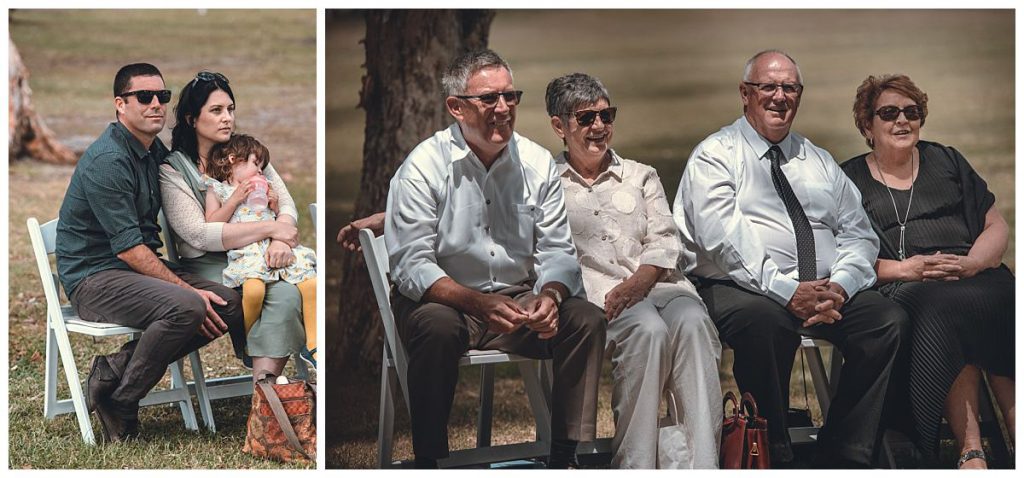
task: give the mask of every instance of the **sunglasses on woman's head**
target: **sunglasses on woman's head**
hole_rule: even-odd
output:
[[[151,103],[154,96],[157,98],[160,104],[167,104],[171,99],[172,91],[164,89],[165,90],[138,90],[126,92],[118,96],[125,98],[131,96],[135,96],[140,103],[147,105]]]
[[[196,76],[190,83],[195,83],[199,81],[204,81],[208,82],[215,81],[219,81],[225,84],[229,84],[229,80],[223,75],[219,73],[206,71],[199,71]]]
[[[918,105],[911,105],[901,109],[896,106],[888,105],[878,109],[875,113],[882,121],[894,121],[898,118],[900,113],[903,113],[908,121],[915,121],[921,119],[923,116],[923,109]]]
[[[580,126],[585,127],[589,126],[594,123],[597,117],[599,116],[603,124],[609,125],[613,123],[615,119],[617,111],[617,107],[610,107],[600,110],[582,110],[574,112],[575,119]]]

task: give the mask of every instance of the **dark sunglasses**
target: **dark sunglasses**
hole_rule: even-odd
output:
[[[225,84],[229,84],[229,80],[223,75],[219,73],[206,71],[199,71],[196,76],[190,83],[195,83],[199,81],[204,81],[208,82],[215,81],[219,81]]]
[[[878,109],[875,113],[882,121],[895,121],[902,112],[908,121],[915,121],[921,119],[923,116],[923,108],[918,105],[911,105],[901,109],[896,106],[888,105]]]
[[[617,111],[617,107],[609,107],[601,110],[583,110],[574,112],[575,119],[580,126],[585,127],[592,125],[598,116],[599,116],[603,124],[608,125],[612,124],[615,119]]]
[[[135,96],[140,103],[147,105],[151,103],[154,96],[157,98],[160,104],[166,104],[170,102],[172,94],[170,90],[163,89],[165,90],[137,90],[124,93],[118,96],[125,98],[131,96]]]
[[[476,99],[486,106],[493,106],[497,104],[499,97],[503,98],[505,102],[508,106],[514,106],[520,103],[524,91],[518,91],[501,92],[497,92],[480,95],[456,95],[457,98],[462,99]]]
[[[786,96],[792,96],[800,94],[803,89],[803,85],[798,83],[780,83],[782,84],[769,83],[743,82],[747,85],[753,86],[761,93],[766,96],[773,95],[780,87]]]

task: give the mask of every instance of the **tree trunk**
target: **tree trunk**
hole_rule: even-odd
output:
[[[29,85],[29,71],[24,64],[12,39],[9,40],[9,162],[24,157],[30,157],[46,162],[64,164],[74,164],[78,159],[78,155],[58,141],[53,133],[35,111],[31,102],[31,89]]]
[[[471,50],[486,47],[494,12],[466,10],[389,11],[374,10],[366,12],[366,73],[363,77],[360,105],[366,112],[364,154],[360,193],[355,206],[354,218],[363,217],[385,209],[389,181],[404,158],[416,145],[452,121],[444,107],[440,81],[445,69],[456,56]],[[343,250],[340,315],[327,323],[327,341],[330,351],[327,371],[337,379],[356,373],[368,374],[377,371],[383,343],[378,310],[362,255]]]

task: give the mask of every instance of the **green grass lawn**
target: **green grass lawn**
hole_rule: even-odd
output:
[[[788,51],[800,64],[806,88],[794,128],[842,162],[867,150],[853,123],[852,104],[856,88],[868,74],[907,73],[929,96],[929,116],[921,138],[957,147],[988,182],[1012,230],[1014,223],[1014,20],[1013,11],[741,10],[687,11],[499,11],[491,28],[490,45],[512,65],[517,88],[526,92],[518,112],[516,130],[553,151],[562,148],[544,112],[543,93],[549,79],[579,70],[599,77],[610,90],[613,104],[619,107],[614,143],[620,155],[656,166],[668,193],[674,196],[685,160],[697,142],[742,114],[738,88],[744,62],[759,49],[778,48]],[[364,59],[362,19],[354,14],[327,25],[326,53],[327,97],[326,153],[327,315],[338,313],[340,248],[332,241],[338,229],[350,219],[359,184],[365,115],[357,106]],[[372,371],[354,371],[350,374],[372,377],[349,386],[341,399],[349,413],[336,425],[337,440],[328,451],[328,466],[371,467],[375,459],[378,384]],[[499,394],[494,406],[519,412],[498,412],[494,429],[495,443],[506,443],[530,437],[533,429],[524,394]],[[452,448],[465,448],[473,443],[474,376],[459,387],[451,428]],[[407,417],[398,412],[396,458],[411,457]],[[602,387],[599,436],[611,435],[610,390],[606,382]],[[803,387],[795,372],[790,391],[796,406],[803,403]],[[497,382],[503,390],[522,389],[515,372]],[[722,368],[723,386],[734,388],[728,354]],[[1014,232],[1004,259],[1012,268],[1015,263]]]
[[[10,14],[10,33],[31,73],[34,106],[61,140],[81,151],[113,120],[111,89],[114,74],[123,64],[144,61],[160,67],[167,85],[175,94],[202,68],[223,73],[231,80],[237,103],[237,130],[257,137],[269,147],[275,166],[287,183],[299,209],[302,244],[315,247],[314,232],[305,205],[316,200],[316,72],[316,16],[314,10],[232,11],[161,10],[129,11],[104,10],[48,11],[16,10]],[[246,397],[213,402],[218,434],[186,432],[177,408],[153,407],[142,410],[142,439],[139,443],[102,447],[85,447],[72,414],[45,421],[42,416],[45,321],[45,304],[24,221],[33,215],[43,222],[56,216],[73,167],[48,165],[29,160],[12,162],[8,176],[11,211],[9,219],[9,418],[10,468],[276,468],[280,465],[241,454],[250,399]],[[202,350],[207,376],[230,376],[245,372],[225,338]],[[95,340],[73,334],[72,341],[83,378],[91,355],[114,352],[121,342],[115,339]],[[169,146],[171,119],[160,138]],[[62,374],[60,396],[68,397]]]

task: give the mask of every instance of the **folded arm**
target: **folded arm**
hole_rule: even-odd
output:
[[[292,218],[281,219],[274,221],[243,223],[205,222],[204,205],[200,203],[179,173],[170,166],[166,165],[161,168],[161,191],[164,212],[176,235],[193,248],[203,251],[222,251],[243,247],[254,242],[268,238],[282,241],[292,247],[298,245],[298,233]]]

